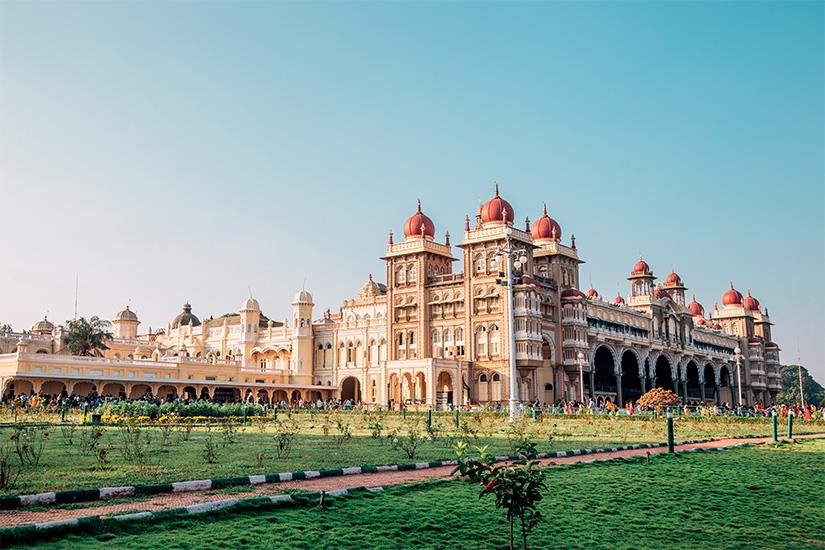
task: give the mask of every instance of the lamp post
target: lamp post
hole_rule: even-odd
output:
[[[583,405],[584,401],[584,390],[583,377],[584,355],[580,350],[577,354],[577,358],[579,369],[580,393],[580,401]]]
[[[521,270],[527,263],[527,258],[524,250],[513,250],[511,239],[508,233],[505,240],[505,247],[498,250],[498,255],[506,260],[506,279],[498,282],[507,287],[507,303],[509,322],[509,360],[510,382],[509,413],[509,421],[515,421],[518,417],[518,379],[516,361],[515,320],[513,302],[514,269]]]
[[[734,350],[737,369],[737,376],[738,398],[738,403],[741,410],[743,404],[742,399],[743,399],[742,392],[741,362],[741,349],[738,345]]]

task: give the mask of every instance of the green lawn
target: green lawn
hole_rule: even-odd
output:
[[[532,548],[820,548],[825,546],[825,491],[825,439],[793,445],[751,447],[720,452],[690,453],[679,456],[654,456],[649,463],[638,461],[552,469],[547,480],[549,489],[540,507],[546,517],[531,538]],[[311,508],[270,508],[107,527],[117,529],[90,535],[74,535],[40,543],[39,547],[55,549],[86,548],[296,548],[316,549],[327,548],[441,548],[494,549],[506,545],[506,524],[503,514],[494,508],[491,498],[478,499],[478,486],[456,481],[433,485],[422,485],[416,489],[393,488],[381,494],[335,500],[328,511]]]
[[[150,465],[142,474],[136,461],[123,456],[123,435],[120,428],[111,426],[102,428],[103,435],[99,446],[106,449],[111,463],[102,469],[93,453],[84,453],[80,447],[82,430],[97,430],[92,427],[80,428],[74,435],[74,445],[67,445],[58,425],[42,429],[50,431],[39,466],[24,468],[15,486],[1,491],[0,496],[44,491],[180,481],[184,480],[364,465],[376,465],[411,461],[401,450],[392,448],[384,437],[375,440],[369,436],[363,413],[345,413],[338,417],[351,426],[353,436],[339,447],[335,444],[336,424],[325,426],[330,435],[323,435],[323,416],[304,413],[293,416],[301,428],[288,457],[277,459],[275,451],[274,433],[271,425],[248,425],[235,436],[236,441],[218,449],[215,463],[208,463],[204,457],[206,431],[196,427],[188,440],[183,440],[183,431],[172,432],[169,445],[163,445],[160,429],[151,428],[153,441],[150,454]],[[541,451],[604,446],[643,442],[660,442],[665,440],[665,421],[661,418],[574,417],[554,416],[537,423],[528,418],[524,424]],[[457,437],[467,437],[479,445],[489,445],[493,454],[509,454],[513,451],[507,439],[512,429],[503,416],[475,414],[462,417],[462,426],[469,426],[469,431],[455,429],[452,415],[437,415],[435,421],[442,433],[433,441],[423,441],[413,460],[424,461],[453,458],[452,445]],[[769,421],[763,419],[693,418],[676,420],[676,439],[680,440],[733,435],[770,435]],[[383,415],[384,434],[402,423],[401,415]],[[0,443],[9,445],[10,428],[0,428]],[[223,445],[223,435],[219,427],[212,429],[214,442]],[[804,426],[805,431],[825,430],[821,423]],[[263,461],[259,466],[257,458],[258,453],[264,453]],[[423,433],[423,416],[418,416],[420,428]]]

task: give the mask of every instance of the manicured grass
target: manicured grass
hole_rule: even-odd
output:
[[[811,440],[795,445],[749,447],[720,452],[688,453],[678,456],[653,456],[648,464],[645,459],[551,469],[547,481],[549,489],[540,506],[545,518],[530,539],[532,548],[814,548],[825,546],[825,525],[822,514],[825,503],[825,440]],[[144,549],[227,548],[363,548],[386,549],[409,548],[500,548],[506,546],[506,525],[503,513],[494,508],[491,498],[478,499],[479,487],[462,481],[407,488],[392,488],[381,494],[333,501],[331,508],[272,508],[172,519],[156,522],[108,525],[94,535],[73,534],[64,538],[38,543],[38,547],[58,549],[83,547]]]
[[[163,446],[159,429],[152,428],[151,466],[142,474],[137,463],[122,456],[123,436],[119,427],[102,427],[104,434],[98,447],[106,449],[111,463],[102,469],[94,455],[80,450],[81,430],[97,430],[93,427],[80,428],[74,435],[74,445],[67,445],[58,426],[48,427],[49,435],[39,467],[26,467],[14,487],[0,491],[0,496],[57,490],[154,483],[290,471],[448,459],[455,455],[452,446],[458,436],[470,437],[476,445],[489,445],[493,454],[510,454],[512,450],[507,438],[512,429],[504,417],[492,414],[462,415],[462,426],[470,426],[470,433],[455,429],[453,416],[448,414],[436,415],[435,422],[441,433],[435,441],[423,441],[412,461],[401,450],[390,447],[385,437],[372,439],[364,423],[365,416],[358,411],[335,416],[351,426],[354,435],[339,447],[335,443],[336,424],[326,425],[329,435],[323,434],[325,420],[323,414],[294,414],[300,430],[288,457],[277,459],[275,451],[274,432],[270,424],[246,425],[234,441],[219,449],[216,463],[208,463],[204,457],[206,431],[202,426],[192,430],[189,440],[182,440],[182,430],[172,434],[169,445]],[[549,416],[539,423],[525,418],[524,423],[541,451],[615,445],[629,443],[665,441],[665,419],[589,416],[575,417]],[[692,418],[676,420],[677,440],[734,435],[769,435],[769,421],[761,419],[710,418]],[[398,413],[383,415],[384,433],[404,422]],[[214,441],[222,445],[223,435],[218,426],[212,428]],[[0,441],[7,442],[12,430],[4,427],[0,432]],[[804,427],[808,431],[825,430],[825,426],[813,424]],[[407,423],[417,417],[423,433],[423,416],[410,414]],[[256,457],[261,451],[266,456],[260,466]]]

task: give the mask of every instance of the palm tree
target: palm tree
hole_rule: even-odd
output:
[[[67,321],[68,326],[68,330],[65,342],[69,350],[73,355],[88,356],[100,356],[102,351],[109,349],[105,342],[114,336],[110,330],[111,323],[96,316],[93,316],[88,320],[82,317],[72,321]]]

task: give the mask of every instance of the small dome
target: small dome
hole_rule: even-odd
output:
[[[569,288],[561,292],[561,298],[565,299],[574,298],[580,298],[585,299],[588,297],[579,290],[574,288]]]
[[[619,294],[618,293],[614,300],[614,304],[617,305],[624,305],[625,303],[625,299]]]
[[[502,222],[502,220],[509,224],[513,223],[514,219],[514,211],[512,207],[507,201],[500,197],[499,192],[498,184],[495,185],[495,196],[482,207],[481,212],[481,220],[483,223],[494,222]]]
[[[374,281],[370,273],[368,281],[360,288],[359,294],[359,298],[366,298],[379,296],[385,294],[387,290],[385,285],[383,285]]]
[[[750,290],[748,290],[747,295],[743,300],[742,304],[745,309],[749,311],[760,311],[760,305],[759,301],[755,298],[751,296]]]
[[[313,300],[312,296],[309,292],[304,289],[300,290],[294,297],[292,303],[295,304],[313,304]]]
[[[260,311],[260,307],[257,300],[250,296],[250,297],[244,300],[241,305],[240,311]]]
[[[697,302],[694,295],[691,302],[688,304],[688,308],[693,316],[704,316],[704,309],[701,304]]]
[[[134,312],[130,310],[128,304],[125,309],[118,312],[115,316],[114,321],[138,321],[138,317]]]
[[[192,312],[192,307],[188,302],[183,305],[182,312],[175,317],[172,322],[172,328],[175,329],[186,325],[194,327],[202,325],[200,321]]]
[[[679,275],[674,271],[672,271],[668,276],[666,279],[666,284],[671,285],[682,285],[682,281]]]
[[[669,294],[664,290],[660,287],[655,287],[651,294],[654,299],[662,299],[669,296]]]
[[[722,326],[717,322],[715,322],[712,326],[713,329],[716,330],[722,330]]]
[[[592,298],[599,298],[599,294],[596,290],[596,289],[591,287],[586,293],[587,297]]]
[[[645,262],[640,255],[639,261],[634,265],[631,275],[650,275],[650,269],[649,265]]]
[[[408,218],[404,224],[404,232],[405,238],[422,236],[422,225],[423,227],[423,236],[425,237],[434,238],[435,230],[434,224],[429,217],[422,213],[420,199],[418,202],[417,212]]]
[[[768,349],[779,349],[779,347],[776,343],[772,342],[768,342],[765,344],[765,348]]]
[[[39,321],[32,326],[31,332],[35,334],[42,335],[47,335],[52,334],[55,327],[47,318],[45,315],[43,320]]]
[[[545,203],[543,214],[531,227],[531,233],[533,240],[549,240],[557,242],[561,240],[562,232],[558,223],[547,215],[547,209]]]
[[[730,285],[730,289],[723,294],[722,301],[723,305],[728,306],[735,306],[742,305],[743,297],[741,293],[734,288],[732,282]]]
[[[696,325],[701,326],[706,326],[707,324],[707,322],[705,318],[703,317],[697,320]]]

